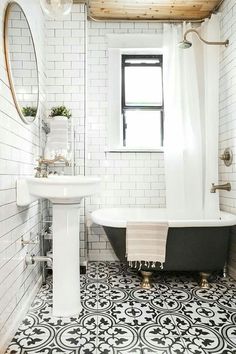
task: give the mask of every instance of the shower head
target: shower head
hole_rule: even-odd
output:
[[[202,38],[199,33],[196,29],[190,29],[186,31],[184,35],[183,41],[178,44],[179,48],[183,49],[187,49],[191,47],[192,45],[192,43],[191,42],[187,40],[187,37],[188,33],[192,32],[196,34],[201,41],[208,45],[224,45],[226,48],[229,44],[229,40],[227,40],[223,42],[216,42],[208,41]]]
[[[183,41],[178,44],[178,47],[182,49],[187,49],[191,47],[192,45],[193,44],[189,41],[185,39]]]

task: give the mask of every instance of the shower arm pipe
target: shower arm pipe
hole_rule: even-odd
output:
[[[190,29],[186,31],[184,35],[184,41],[187,41],[187,35],[192,32],[193,33],[195,33],[201,41],[208,45],[223,45],[227,47],[229,44],[229,40],[223,41],[218,41],[220,42],[214,41],[208,41],[202,38],[198,31],[195,29]]]

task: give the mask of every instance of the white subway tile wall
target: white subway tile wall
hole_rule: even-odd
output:
[[[85,118],[85,73],[86,45],[85,41],[86,31],[86,23],[87,19],[84,5],[73,5],[73,10],[71,14],[66,16],[64,20],[57,21],[47,18],[46,21],[46,46],[47,68],[47,101],[48,115],[51,108],[63,104],[71,110],[76,142],[76,149],[75,153],[76,165],[75,173],[83,175],[85,166],[84,154]],[[85,234],[84,219],[84,203],[82,203],[81,208],[80,241],[80,251],[81,263],[86,260]],[[67,168],[63,171],[67,174],[71,174],[71,169]]]
[[[225,148],[230,147],[234,154],[234,159],[233,163],[230,167],[226,167],[222,161],[220,161],[220,182],[230,182],[233,190],[229,193],[224,191],[220,193],[220,201],[221,209],[236,214],[236,133],[236,30],[236,4],[234,0],[226,0],[221,7],[221,35],[222,39],[229,39],[230,43],[228,48],[222,48],[221,52],[220,73],[220,111],[219,144],[219,154],[222,154]],[[230,275],[236,279],[236,230],[233,230],[231,237],[231,242],[229,256],[229,262],[228,267]]]
[[[32,175],[36,156],[39,156],[40,148],[39,118],[31,125],[24,124],[18,114],[14,105],[8,81],[4,57],[2,54],[0,57],[0,353],[3,349],[8,336],[12,337],[17,325],[17,318],[22,311],[27,310],[26,304],[35,287],[38,283],[40,278],[40,270],[38,265],[34,267],[26,267],[25,258],[27,252],[37,254],[39,250],[37,245],[26,246],[22,246],[21,241],[22,237],[28,238],[31,232],[35,233],[39,231],[40,206],[37,202],[32,204],[29,208],[19,208],[16,204],[16,181],[18,177]],[[33,32],[38,58],[40,77],[40,110],[42,115],[45,107],[45,67],[43,59],[44,33],[44,20],[38,2],[36,1],[21,0],[20,2],[28,17]],[[0,3],[0,22],[3,24],[5,10],[8,0],[2,0]],[[3,53],[3,27],[1,25],[0,34],[0,52]],[[37,21],[32,20],[37,17]]]
[[[86,129],[86,174],[101,176],[103,181],[103,190],[101,195],[89,198],[86,203],[86,215],[99,208],[110,207],[165,207],[165,191],[164,158],[163,153],[147,152],[126,152],[105,152],[108,143],[107,139],[108,105],[108,46],[107,35],[118,34],[131,34],[139,36],[143,34],[157,34],[162,32],[163,28],[161,24],[139,23],[129,22],[125,23],[111,22],[97,22],[89,21],[87,35],[87,106]],[[94,260],[114,260],[116,258],[109,242],[102,228],[92,224],[88,229],[88,251],[89,259]]]
[[[115,260],[115,255],[102,229],[94,224],[91,228],[86,221],[90,212],[101,207],[165,207],[165,186],[163,153],[106,153],[107,140],[108,100],[108,51],[106,35],[115,33],[126,34],[153,34],[162,32],[162,25],[145,23],[141,25],[136,23],[111,23],[87,21],[86,11],[84,5],[74,5],[72,14],[61,22],[47,20],[47,57],[48,95],[48,108],[54,105],[63,103],[72,109],[73,119],[76,132],[76,153],[77,173],[100,176],[103,181],[103,189],[101,195],[86,199],[85,205],[85,213],[82,212],[81,235],[81,257],[86,259],[86,248],[88,248],[88,255],[90,260]],[[87,106],[85,111],[85,97]]]

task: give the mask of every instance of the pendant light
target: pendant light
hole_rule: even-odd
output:
[[[40,2],[42,9],[46,15],[52,18],[56,19],[60,19],[68,15],[71,11],[73,3],[73,0],[40,0]]]

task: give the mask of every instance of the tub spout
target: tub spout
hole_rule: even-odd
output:
[[[43,256],[27,255],[26,256],[25,260],[27,265],[33,265],[37,262],[49,262],[52,266],[53,260],[51,257]]]
[[[215,185],[213,182],[212,185],[210,192],[212,193],[216,193],[216,190],[222,190],[231,191],[231,185],[230,183],[226,183],[221,185]]]

